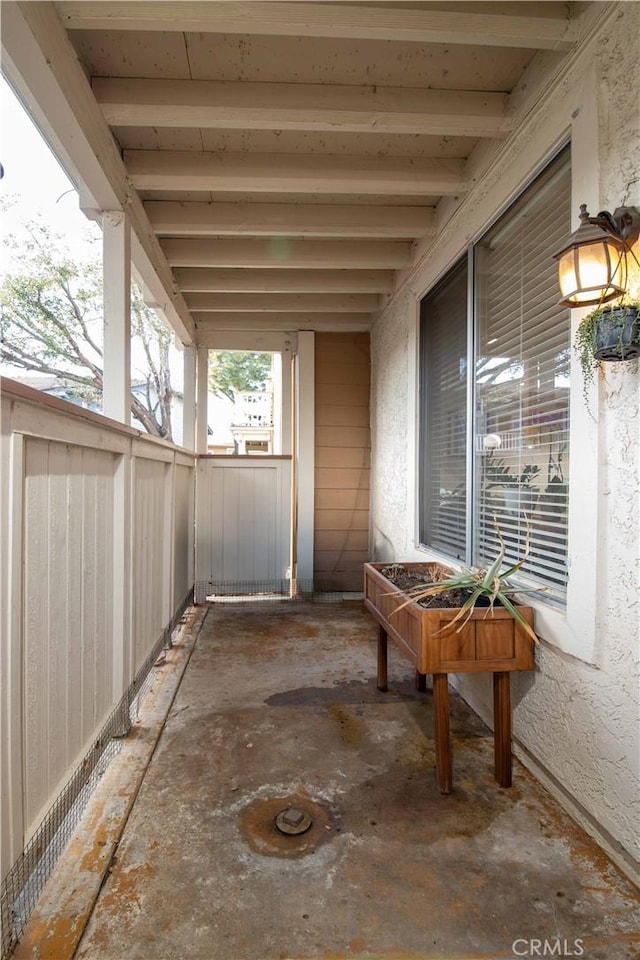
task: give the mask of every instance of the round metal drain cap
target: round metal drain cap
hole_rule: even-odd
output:
[[[340,832],[339,826],[334,826],[334,822],[339,822],[339,815],[335,808],[312,799],[303,793],[299,794],[292,793],[287,795],[281,794],[267,798],[256,798],[240,811],[240,835],[256,854],[287,859],[296,859],[312,854],[319,846],[336,838]]]
[[[296,836],[304,833],[311,828],[313,822],[309,814],[299,808],[289,807],[279,813],[275,819],[275,825],[280,832],[287,835]]]

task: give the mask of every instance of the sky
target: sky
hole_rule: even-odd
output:
[[[5,209],[1,207],[0,236],[3,242],[8,235],[21,235],[26,222],[40,215],[55,233],[61,236],[69,252],[81,262],[86,259],[88,238],[95,240],[95,255],[101,254],[101,231],[98,225],[86,218],[80,209],[77,191],[4,78],[0,74],[0,160],[5,173],[0,182],[0,202]],[[182,355],[176,350],[172,350],[171,370],[174,387],[181,390],[183,372]],[[0,276],[16,267],[14,256],[2,241],[0,261]],[[134,343],[132,354],[132,374],[134,378],[141,374],[142,353],[136,351]],[[8,375],[20,380],[20,373],[7,370]]]
[[[97,225],[88,220],[80,210],[76,190],[4,79],[0,76],[0,157],[4,170],[4,176],[0,182],[0,197],[5,201],[17,200],[2,216],[2,235],[19,232],[24,223],[41,212],[54,231],[63,235],[71,250],[81,256],[88,235],[99,238],[100,231]],[[4,251],[0,271],[9,268]]]

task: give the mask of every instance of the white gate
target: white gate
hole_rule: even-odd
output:
[[[289,593],[291,569],[291,456],[259,456],[251,457],[207,456],[198,460],[196,492],[196,568],[195,601],[201,602],[211,595]]]

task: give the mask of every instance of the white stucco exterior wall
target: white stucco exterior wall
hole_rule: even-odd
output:
[[[570,548],[572,588],[564,614],[540,610],[536,623],[542,637],[536,673],[513,676],[514,736],[521,756],[628,872],[640,871],[640,472],[640,364],[611,365],[600,378],[591,406],[595,420],[586,412],[578,369],[572,373]],[[417,323],[420,298],[564,141],[571,134],[574,211],[584,201],[593,212],[625,203],[640,205],[640,2],[613,4],[551,88],[547,90],[498,157],[486,160],[486,173],[448,221],[416,270],[408,277],[377,320],[372,333],[372,437],[373,451],[371,548],[374,559],[418,559],[426,555],[416,547],[416,507]],[[452,678],[463,697],[491,723],[491,677],[463,675]],[[575,326],[586,312],[573,311]]]

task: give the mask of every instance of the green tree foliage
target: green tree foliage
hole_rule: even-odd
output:
[[[77,402],[101,406],[103,382],[103,308],[101,264],[97,258],[80,265],[62,248],[61,239],[40,223],[29,223],[25,240],[9,237],[7,242],[20,257],[21,266],[5,276],[0,287],[0,358],[11,367],[57,377],[71,398]],[[150,434],[172,440],[170,409],[173,396],[169,366],[171,335],[154,312],[145,305],[137,288],[133,287],[131,313],[132,341],[145,356],[146,379],[137,382],[131,396],[131,413]]]
[[[233,401],[239,392],[259,391],[264,389],[265,382],[271,371],[271,353],[255,353],[243,351],[211,351],[209,363],[209,385],[212,392],[226,396]]]

